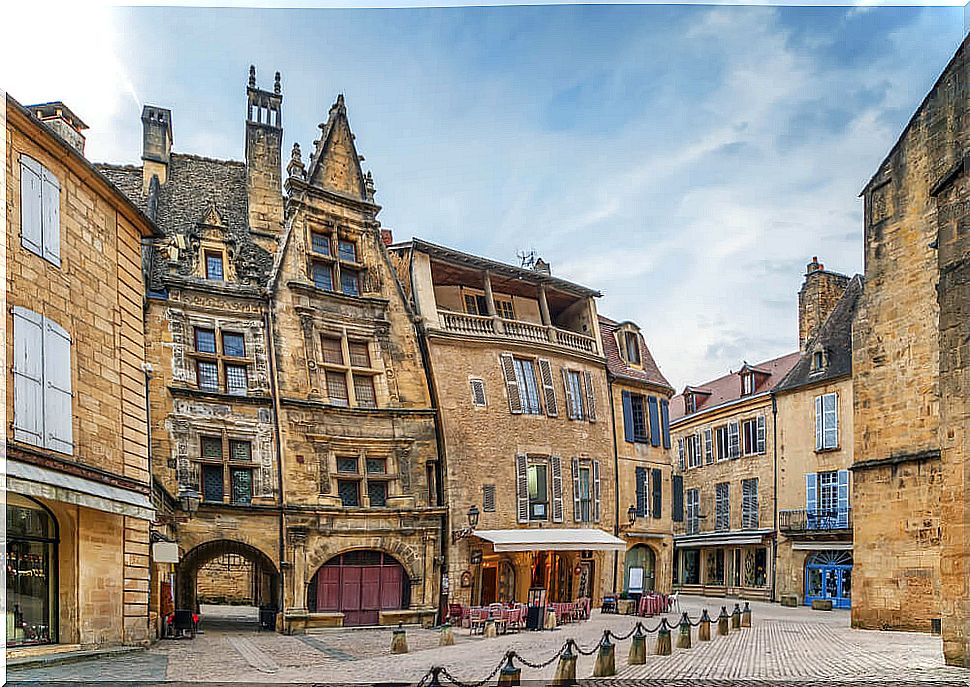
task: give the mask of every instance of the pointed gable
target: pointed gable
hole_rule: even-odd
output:
[[[338,95],[336,103],[331,107],[327,122],[320,125],[323,133],[317,142],[308,177],[309,183],[350,197],[367,200],[367,188],[347,116],[343,95]]]

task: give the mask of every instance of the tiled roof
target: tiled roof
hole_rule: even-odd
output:
[[[840,378],[852,374],[852,327],[863,288],[863,278],[857,274],[849,283],[845,291],[833,310],[814,336],[806,345],[806,351],[798,362],[776,388],[777,392],[790,391],[808,385]],[[820,371],[812,372],[812,359],[815,352],[820,349],[825,350],[827,365]]]
[[[697,412],[702,412],[706,410],[741,398],[741,380],[738,372],[732,372],[714,380],[690,387],[694,389],[700,388],[710,391],[710,395],[697,395]],[[756,394],[772,390],[799,361],[800,353],[796,351],[774,359],[748,366],[767,372],[767,376],[759,375]],[[670,419],[675,420],[686,415],[685,403],[683,394],[678,394],[670,400]]]
[[[608,371],[612,376],[639,382],[650,383],[668,388],[673,392],[673,389],[661,372],[654,359],[642,336],[640,342],[642,369],[628,365],[621,355],[614,333],[619,324],[615,321],[599,315],[599,321],[603,347],[607,362]]]

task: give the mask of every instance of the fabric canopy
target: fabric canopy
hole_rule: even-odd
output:
[[[546,550],[559,551],[588,550],[625,551],[627,547],[626,542],[602,530],[596,529],[561,529],[550,528],[544,529],[476,530],[474,535],[493,544],[495,552],[537,551]]]

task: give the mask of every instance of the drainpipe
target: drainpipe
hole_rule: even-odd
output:
[[[778,554],[778,441],[777,416],[777,398],[772,390],[771,394],[772,404],[773,434],[773,524],[774,535],[772,541],[772,572],[770,596],[771,601],[776,601],[776,589]]]
[[[267,302],[267,308],[264,314],[265,335],[267,339],[267,350],[270,384],[270,391],[273,404],[273,421],[276,447],[275,453],[277,472],[278,500],[278,537],[279,541],[278,554],[279,561],[278,612],[283,614],[285,605],[284,566],[285,550],[284,485],[282,463],[282,436],[280,420],[281,415],[276,368],[275,329],[273,314],[274,302],[270,293]],[[300,590],[295,590],[296,595]]]
[[[617,438],[614,395],[613,394],[613,381],[609,374],[607,374],[608,388],[608,395],[610,404],[613,447],[614,471],[614,536],[619,536],[619,515],[620,511],[619,502],[619,480]],[[613,573],[612,590],[615,595],[617,593],[618,565],[618,551],[613,551]]]

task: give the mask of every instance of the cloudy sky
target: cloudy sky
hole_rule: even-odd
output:
[[[335,95],[344,92],[360,152],[375,176],[383,222],[400,241],[412,235],[512,263],[519,251],[534,250],[552,264],[555,274],[602,290],[601,313],[639,322],[663,371],[678,389],[797,348],[796,296],[806,264],[815,254],[831,269],[851,274],[862,271],[862,205],[857,196],[965,35],[962,7],[866,8],[695,6],[565,6],[358,10],[207,9],[195,7],[75,9],[68,6],[44,16],[45,38],[40,46],[30,30],[9,31],[0,45],[0,85],[25,104],[62,98],[89,124],[87,156],[96,161],[139,162],[141,105],[154,104],[173,109],[175,151],[237,160],[243,156],[246,76],[252,62],[262,85],[270,86],[275,70],[283,72],[285,151],[296,141],[308,151]]]

